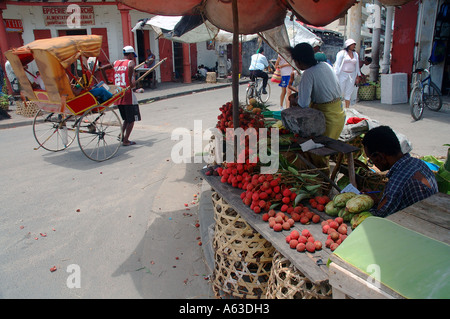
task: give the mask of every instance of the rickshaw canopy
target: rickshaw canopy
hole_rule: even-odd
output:
[[[92,57],[96,57],[101,53],[102,37],[97,35],[81,35],[79,36],[66,36],[54,38],[37,40],[18,48],[10,50],[5,53],[6,58],[10,61],[12,67],[21,85],[21,89],[27,98],[33,101],[38,100],[27,76],[24,67],[34,60],[40,72],[49,100],[56,102],[60,102],[63,95],[67,100],[74,97],[69,79],[65,70],[82,56],[87,58]]]

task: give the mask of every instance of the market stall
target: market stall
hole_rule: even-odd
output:
[[[344,251],[355,242],[353,233],[364,235],[366,226],[381,219],[373,217],[367,211],[374,205],[369,196],[350,191],[339,193],[341,188],[333,182],[346,157],[347,176],[352,187],[358,186],[353,165],[353,153],[360,149],[341,141],[324,138],[320,133],[297,136],[291,132],[286,132],[278,137],[288,142],[288,149],[277,158],[281,167],[275,172],[260,175],[260,170],[264,165],[255,157],[256,153],[245,146],[249,141],[250,135],[239,136],[234,145],[233,161],[223,162],[223,154],[217,158],[221,160],[200,172],[213,190],[212,199],[215,223],[213,244],[215,264],[212,282],[216,297],[253,298],[331,298],[334,290],[339,291],[339,287],[330,281],[330,271],[338,266],[336,255],[346,261]],[[178,1],[151,1],[120,0],[125,4],[146,12],[163,15],[196,15],[201,17],[200,22],[207,20],[218,28],[233,33],[233,61],[238,61],[238,34],[259,33],[273,29],[283,24],[288,9],[300,20],[318,26],[332,21],[354,4],[354,0],[336,1],[258,1],[259,15],[254,14],[255,2],[237,1],[209,1],[205,0],[185,1],[181,7]],[[233,63],[232,101],[222,106],[217,125],[222,137],[227,138],[227,128],[254,128],[258,147],[265,140],[267,144],[266,155],[271,137],[265,139],[258,135],[258,129],[273,128],[274,123],[262,115],[260,106],[241,107],[238,94],[238,63]],[[330,168],[317,166],[307,158],[312,153],[316,156],[338,155],[331,178],[323,171]],[[324,145],[306,150],[301,149],[301,145],[308,141]],[[214,148],[233,150],[220,143]],[[307,167],[300,167],[294,164],[298,159]],[[447,247],[439,244],[438,250],[446,252]],[[244,146],[243,151],[238,154],[238,143]],[[294,160],[286,157],[286,153],[294,156]],[[286,121],[283,128],[278,126],[279,130],[286,130]],[[403,297],[402,293],[392,296]],[[346,272],[355,278],[359,276]],[[233,135],[229,141],[235,140]]]

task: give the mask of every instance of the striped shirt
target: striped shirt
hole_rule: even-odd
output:
[[[386,175],[389,179],[380,202],[379,208],[372,208],[371,213],[376,216],[385,217],[405,208],[430,196],[438,192],[438,186],[434,174],[422,160],[411,157],[408,152],[399,160],[394,164]],[[428,182],[431,188],[424,184],[413,176],[419,171]]]

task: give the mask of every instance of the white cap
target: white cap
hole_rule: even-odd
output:
[[[353,39],[347,39],[344,44],[345,49],[346,48],[353,44],[357,44],[356,43]]]
[[[126,54],[133,53],[136,58],[137,56],[133,47],[131,46],[125,46],[123,49],[123,53]]]

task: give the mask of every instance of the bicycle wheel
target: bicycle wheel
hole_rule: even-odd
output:
[[[51,113],[40,109],[36,114],[33,121],[33,134],[39,146],[49,151],[57,152],[65,149],[71,145],[75,138],[76,131],[75,130],[75,118],[72,116],[61,114]]]
[[[436,112],[440,110],[442,106],[442,98],[441,93],[437,86],[432,82],[428,83],[430,84],[426,83],[424,85],[423,92],[423,101],[426,106],[431,110]]]
[[[269,83],[267,83],[266,88],[266,90],[267,94],[263,94],[262,89],[263,82],[261,81],[258,82],[257,91],[258,99],[259,99],[261,103],[265,103],[269,100],[271,91]]]
[[[423,107],[424,109],[423,101],[423,97],[421,89],[418,87],[414,87],[410,95],[410,102],[411,114],[414,120],[418,121],[419,120],[420,120],[423,114]]]
[[[253,85],[249,85],[246,90],[246,104],[249,105],[250,101],[250,99],[254,97],[254,95],[255,87]]]
[[[100,162],[111,158],[117,153],[122,141],[122,124],[120,119],[116,112],[113,110],[98,112],[90,110],[86,112],[79,121],[77,128],[77,135],[80,148],[85,155],[92,160]]]

